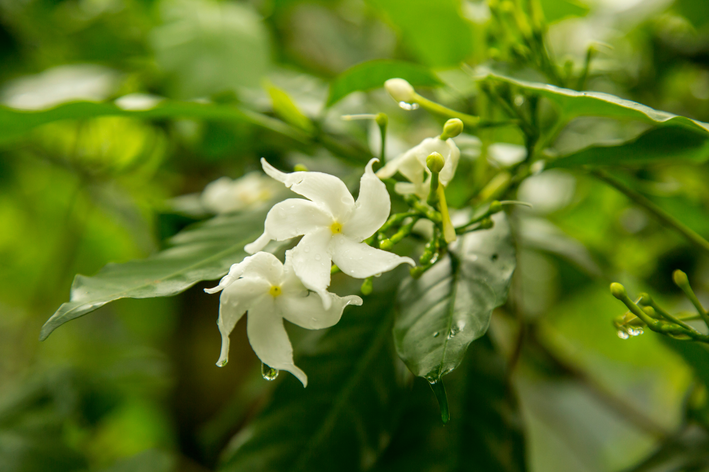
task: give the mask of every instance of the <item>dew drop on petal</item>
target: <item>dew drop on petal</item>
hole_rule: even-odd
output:
[[[618,337],[622,339],[627,339],[630,337],[628,333],[623,330],[619,329],[617,332]]]
[[[314,257],[316,261],[320,261],[321,260],[321,256],[320,254],[316,254]]]
[[[272,381],[276,379],[277,378],[279,374],[279,370],[266,365],[266,364],[262,363],[261,368],[262,378],[268,381]]]

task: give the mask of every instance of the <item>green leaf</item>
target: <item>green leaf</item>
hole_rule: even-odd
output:
[[[309,383],[306,389],[291,376],[286,376],[276,388],[272,400],[263,413],[236,436],[228,448],[219,472],[275,472],[316,471],[359,471],[368,469],[387,445],[396,411],[395,405],[400,396],[393,354],[390,348],[392,313],[392,300],[386,293],[377,297],[367,297],[362,308],[347,308],[341,321],[321,338],[312,353],[297,358],[296,362],[308,375]]]
[[[426,378],[430,382],[437,382],[460,364],[470,343],[487,332],[493,309],[505,303],[510,282],[516,263],[508,222],[502,213],[493,218],[495,225],[491,230],[473,232],[461,237],[453,251],[437,263],[419,279],[408,279],[403,283],[398,296],[399,312],[393,329],[398,354],[415,375]]]
[[[451,406],[453,414],[451,422],[444,427],[433,411],[436,407],[429,390],[423,382],[415,381],[413,390],[407,393],[401,416],[401,421],[392,438],[391,444],[375,467],[374,472],[391,472],[428,471],[449,472],[469,470],[504,472],[521,472],[526,471],[523,423],[516,397],[508,381],[508,374],[505,358],[496,350],[488,336],[484,336],[472,344],[462,365],[447,381]]]
[[[271,98],[274,112],[286,122],[310,134],[314,131],[314,126],[311,121],[298,107],[291,97],[283,90],[278,88],[269,83],[267,90]]]
[[[709,157],[709,136],[705,136],[685,128],[670,126],[651,129],[633,140],[617,145],[593,145],[562,157],[557,158],[547,163],[546,168],[566,168],[583,166],[587,165],[594,166],[643,165],[657,162],[678,161],[684,161],[705,162]]]
[[[122,108],[114,103],[102,103],[82,101],[62,104],[45,110],[30,111],[0,106],[0,144],[22,136],[38,126],[56,121],[70,119],[84,119],[102,116],[124,116],[142,119],[188,118],[205,120],[249,123],[283,135],[300,142],[307,142],[306,137],[302,132],[276,119],[248,110],[228,105],[181,101],[163,100],[138,109],[131,107]]]
[[[494,86],[510,86],[529,94],[544,97],[558,105],[563,120],[568,120],[581,116],[592,116],[622,119],[635,120],[657,126],[680,126],[705,136],[709,133],[709,124],[666,112],[656,110],[644,105],[609,94],[600,92],[580,92],[551,85],[518,80],[498,75],[488,71],[481,78],[482,82]]]
[[[368,0],[368,2],[382,13],[400,33],[402,45],[418,58],[423,63],[432,67],[445,67],[458,65],[472,54],[474,47],[474,38],[471,23],[462,16],[460,0]]]
[[[548,23],[552,23],[571,17],[582,17],[588,14],[590,9],[587,5],[576,0],[541,0],[540,3],[545,19]]]
[[[385,81],[392,78],[403,78],[414,86],[438,86],[443,83],[427,68],[419,65],[401,61],[385,60],[374,60],[359,64],[347,70],[341,74],[330,84],[329,93],[326,106],[331,106],[352,92],[369,90],[382,87]]]
[[[262,230],[265,211],[220,216],[179,233],[168,242],[170,247],[143,260],[136,260],[121,264],[109,264],[92,277],[77,275],[72,285],[70,302],[63,304],[42,327],[40,339],[44,340],[52,331],[66,322],[85,315],[113,301],[123,298],[146,298],[170,296],[180,293],[200,281],[217,279],[226,274],[231,264],[240,262],[246,255],[242,248],[257,238]]]

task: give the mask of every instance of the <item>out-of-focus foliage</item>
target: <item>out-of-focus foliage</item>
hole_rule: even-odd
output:
[[[700,301],[709,302],[709,257],[671,226],[588,171],[599,166],[702,238],[709,238],[709,179],[706,123],[709,119],[709,11],[706,0],[621,1],[601,0],[335,0],[0,0],[0,369],[0,471],[349,470],[658,471],[705,470],[709,461],[708,351],[705,347],[649,333],[625,341],[616,336],[612,322],[625,308],[608,294],[608,282],[621,280],[632,293],[647,291],[674,313],[694,310],[670,279],[675,268],[689,274]],[[451,422],[443,427],[437,402],[426,381],[412,375],[398,358],[392,328],[404,320],[394,295],[405,270],[374,279],[374,293],[327,333],[289,328],[298,362],[312,380],[307,390],[286,374],[266,383],[241,325],[232,334],[231,363],[218,370],[217,299],[201,292],[243,256],[241,246],[262,230],[263,212],[218,217],[205,223],[203,214],[176,209],[170,198],[195,193],[220,176],[238,177],[259,168],[260,156],[284,170],[297,164],[351,178],[380,147],[379,131],[372,122],[341,121],[341,114],[389,114],[386,154],[391,158],[439,131],[444,119],[423,110],[403,111],[379,87],[390,77],[407,78],[426,98],[491,122],[514,120],[513,126],[470,129],[456,139],[462,153],[457,175],[446,191],[452,208],[482,205],[481,191],[493,193],[526,171],[504,197],[532,203],[533,208],[509,207],[508,216],[518,262],[506,303],[493,313],[489,333],[455,355],[456,370],[445,377]],[[43,323],[68,299],[76,273],[72,303],[94,314],[63,326],[42,343],[37,340]],[[354,293],[359,286],[340,274],[333,277],[333,291]],[[547,164],[528,167],[521,161],[530,147]],[[540,48],[526,22],[543,24],[544,48]],[[80,301],[89,281],[99,281],[101,293]],[[545,131],[531,142],[523,127]],[[117,299],[158,295],[176,294],[175,298]],[[219,265],[199,271],[206,257]],[[104,293],[106,280],[121,286]],[[417,357],[427,344],[414,342]],[[401,250],[421,253],[416,243]],[[135,291],[125,291],[126,276]]]

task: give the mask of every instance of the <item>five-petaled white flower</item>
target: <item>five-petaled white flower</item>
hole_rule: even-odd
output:
[[[362,298],[353,295],[341,297],[328,292],[324,293],[330,301],[328,309],[324,309],[318,297],[309,292],[294,273],[291,263],[292,255],[288,250],[285,265],[270,253],[261,252],[246,258],[240,263],[232,265],[228,274],[222,278],[218,286],[204,291],[211,294],[221,291],[218,325],[222,338],[221,354],[217,365],[222,366],[228,362],[229,336],[239,319],[248,311],[247,322],[247,334],[253,350],[263,363],[273,368],[290,372],[307,387],[307,375],[294,364],[292,347],[283,323],[283,318],[306,329],[320,329],[332,326],[340,320],[344,308],[348,305],[362,305]]]
[[[421,143],[390,161],[376,173],[380,178],[388,178],[394,175],[397,171],[408,179],[410,183],[402,182],[396,183],[395,190],[401,194],[415,194],[423,199],[427,199],[430,189],[431,173],[427,166],[426,161],[429,155],[434,152],[440,153],[444,158],[445,163],[439,174],[439,183],[445,187],[453,178],[459,161],[460,151],[452,139],[442,140],[437,137],[424,139]]]
[[[365,278],[388,271],[403,263],[415,265],[412,259],[370,247],[362,241],[375,233],[386,221],[390,212],[390,198],[385,185],[373,172],[372,166],[376,159],[370,160],[361,179],[359,195],[356,203],[343,181],[333,175],[317,172],[304,172],[282,173],[261,159],[265,173],[307,199],[288,199],[275,205],[266,216],[264,235],[245,247],[246,252],[253,253],[263,249],[270,240],[280,241],[303,235],[302,239],[292,251],[292,263],[295,273],[307,288],[318,293],[321,297],[325,308],[329,308],[332,299],[326,290],[330,283],[331,260],[346,274],[356,278]]]

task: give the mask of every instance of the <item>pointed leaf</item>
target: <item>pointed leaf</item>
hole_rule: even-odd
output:
[[[401,61],[385,60],[374,60],[356,65],[339,75],[330,85],[328,100],[326,106],[331,106],[351,93],[358,91],[366,91],[383,87],[386,80],[393,78],[403,78],[414,86],[438,86],[443,83],[427,68],[416,64]]]
[[[514,248],[511,241],[509,225],[504,214],[498,214],[493,219],[495,226],[490,230],[474,232],[461,237],[454,249],[419,279],[408,279],[403,283],[398,296],[399,309],[394,328],[394,335],[398,354],[414,374],[433,382],[455,369],[461,362],[470,343],[487,332],[493,309],[505,303],[511,278],[516,265]]]
[[[244,246],[257,238],[261,232],[265,215],[264,210],[217,217],[205,223],[197,225],[179,233],[169,241],[170,247],[146,259],[136,260],[121,264],[109,264],[92,277],[77,275],[72,285],[70,302],[62,304],[42,328],[40,339],[46,339],[49,334],[60,325],[91,312],[110,302],[123,298],[145,298],[171,296],[180,293],[200,281],[217,279],[226,274],[231,264],[240,262],[247,254],[243,251]]]
[[[656,110],[645,105],[609,94],[600,92],[581,92],[546,84],[530,82],[509,78],[486,71],[480,80],[491,85],[500,84],[515,87],[529,94],[544,97],[557,104],[563,118],[570,119],[581,116],[593,116],[641,121],[656,126],[680,126],[705,136],[709,133],[709,124],[666,112]]]
[[[636,165],[648,164],[657,162],[682,161],[705,162],[709,157],[709,135],[705,136],[688,129],[680,127],[668,127],[653,128],[632,140],[616,145],[594,145],[548,162],[545,168],[569,168],[583,166],[603,166]]]
[[[392,312],[390,296],[368,297],[363,308],[347,308],[341,321],[321,338],[313,352],[296,359],[297,365],[307,373],[310,382],[305,390],[295,378],[285,377],[277,387],[270,404],[261,415],[234,438],[224,457],[219,472],[281,472],[337,470],[342,471],[359,471],[369,468],[387,444],[391,432],[394,407],[399,396],[393,355],[389,347]]]

